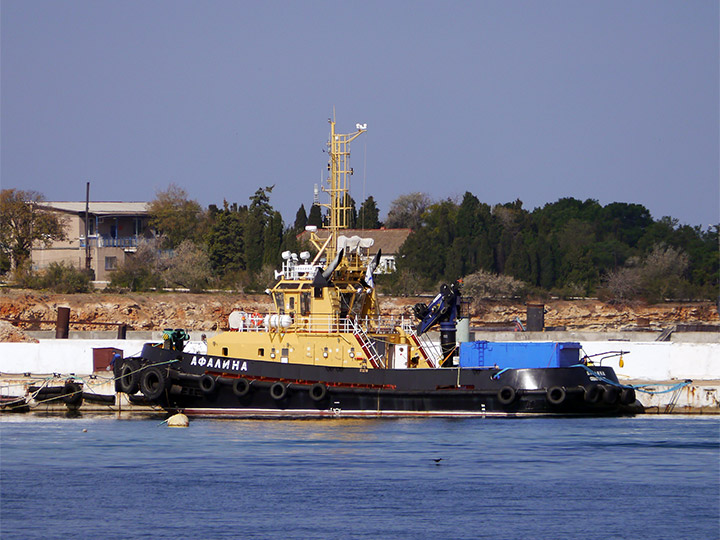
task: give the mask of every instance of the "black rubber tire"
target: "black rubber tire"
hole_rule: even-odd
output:
[[[584,388],[584,401],[590,404],[594,404],[598,403],[602,396],[603,390],[601,386],[597,384],[590,384]]]
[[[603,401],[607,404],[611,405],[615,405],[618,401],[620,392],[618,387],[610,385],[604,385]]]
[[[217,383],[216,378],[209,374],[205,374],[200,377],[198,384],[201,390],[205,395],[212,394],[216,389]]]
[[[497,397],[499,402],[503,405],[510,405],[516,400],[517,396],[517,392],[513,387],[509,386],[503,386],[498,392]]]
[[[129,394],[135,394],[139,389],[140,376],[139,367],[139,361],[132,359],[125,359],[120,368],[119,378],[117,380],[117,390]]]
[[[140,389],[143,394],[148,400],[153,401],[159,399],[165,392],[169,385],[169,380],[164,370],[157,367],[151,367],[143,370],[140,382]]]
[[[232,387],[233,393],[238,397],[243,397],[249,394],[251,388],[251,384],[247,379],[243,378],[239,378],[234,381]]]
[[[636,393],[634,388],[622,388],[620,395],[620,400],[621,404],[626,405],[630,405],[636,402]]]
[[[322,383],[316,383],[311,386],[309,390],[309,394],[312,400],[316,402],[322,401],[327,395],[327,387]]]
[[[275,382],[270,388],[270,394],[272,398],[278,401],[286,397],[287,393],[287,387],[284,383],[280,382]]]
[[[550,388],[546,390],[546,396],[549,403],[553,405],[561,405],[565,400],[567,395],[565,389],[562,387],[555,386]]]
[[[115,395],[106,395],[96,394],[89,392],[83,392],[83,400],[92,403],[99,403],[111,405],[115,404]]]
[[[67,405],[79,406],[83,400],[82,386],[75,382],[67,381],[64,386],[62,393],[62,401]]]

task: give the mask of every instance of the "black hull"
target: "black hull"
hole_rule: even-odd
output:
[[[281,417],[488,416],[577,415],[602,416],[627,414],[635,400],[634,391],[621,389],[613,369],[604,367],[588,369],[581,367],[504,370],[479,368],[403,369],[369,369],[341,368],[222,358],[183,353],[146,345],[139,364],[125,366],[126,377],[120,380],[121,390],[131,393],[139,389],[149,401],[169,411],[187,414],[226,417]]]

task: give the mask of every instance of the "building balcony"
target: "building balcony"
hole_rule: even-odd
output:
[[[137,236],[123,237],[112,237],[109,235],[102,235],[98,236],[89,236],[89,243],[90,247],[95,247],[102,248],[107,247],[130,248],[136,248],[142,239],[143,238]],[[82,248],[86,247],[86,240],[84,237],[80,237],[79,241]]]

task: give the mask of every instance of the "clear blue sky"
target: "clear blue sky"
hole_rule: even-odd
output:
[[[668,215],[686,224],[706,226],[720,221],[719,139],[719,10],[717,1],[319,1],[83,1],[1,0],[1,163],[0,187],[37,190],[49,200],[84,200],[86,180],[91,182],[92,200],[149,200],[174,182],[204,206],[226,200],[245,204],[258,187],[275,184],[270,203],[291,223],[301,202],[308,208],[326,162],[327,120],[335,107],[340,132],[353,131],[356,123],[368,123],[368,133],[353,143],[353,196],[358,203],[373,194],[383,215],[397,196],[419,190],[436,199],[459,198],[468,190],[490,205],[521,199],[529,210],[564,197],[645,204],[655,219]]]

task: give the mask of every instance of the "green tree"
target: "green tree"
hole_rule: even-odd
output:
[[[532,270],[533,264],[531,251],[528,248],[528,242],[525,233],[520,233],[514,236],[505,266],[505,273],[519,280],[527,282],[533,282]]]
[[[148,210],[150,217],[150,225],[160,234],[162,248],[173,249],[187,238],[199,243],[203,235],[204,214],[200,205],[195,200],[189,200],[187,191],[171,183],[167,190],[158,192],[155,199],[150,203]]]
[[[615,202],[604,207],[601,213],[599,224],[607,235],[611,235],[618,240],[634,248],[645,232],[647,228],[651,226],[653,222],[650,212],[643,205]]]
[[[297,234],[298,234],[305,230],[305,226],[307,225],[308,221],[308,217],[303,203],[301,205],[296,214],[295,221],[293,227]]]
[[[213,273],[222,276],[230,272],[237,272],[246,268],[245,255],[244,235],[245,223],[247,215],[247,207],[242,207],[238,210],[236,204],[231,210],[225,202],[223,210],[215,212],[207,237],[207,251],[210,265]]]
[[[162,270],[158,257],[157,249],[149,243],[144,243],[140,245],[135,253],[128,256],[122,264],[111,274],[110,285],[113,288],[126,288],[132,291],[145,291],[154,288],[160,288],[165,285],[161,276]]]
[[[29,260],[33,243],[37,241],[49,247],[53,241],[63,240],[67,238],[65,230],[66,222],[57,214],[49,210],[41,204],[44,198],[40,193],[33,191],[25,191],[13,189],[5,189],[0,192],[0,249],[10,261],[12,269],[23,266]]]
[[[264,232],[264,248],[263,263],[272,267],[277,264],[280,259],[281,248],[283,240],[283,232],[284,226],[282,217],[279,211],[274,211],[270,217]]]
[[[86,272],[64,262],[52,262],[38,277],[37,284],[40,288],[52,290],[57,293],[68,294],[86,292],[90,291],[90,278]]]
[[[448,251],[445,247],[452,245],[455,237],[457,206],[454,202],[447,200],[432,205],[422,216],[422,225],[409,236],[400,248],[400,257],[397,269],[416,272],[424,278],[426,285],[432,286],[442,279],[451,280],[459,278],[457,266],[452,265],[448,266]]]
[[[323,223],[322,210],[320,206],[314,203],[311,207],[307,222],[307,226],[315,226],[321,228]]]
[[[211,270],[208,255],[204,248],[197,245],[192,240],[185,240],[175,249],[172,257],[168,260],[163,273],[165,281],[169,286],[187,288],[194,292],[200,291],[207,288],[210,280]]]
[[[363,229],[378,229],[382,227],[382,224],[379,219],[379,210],[373,197],[369,196],[362,204],[358,213],[358,226]]]
[[[264,188],[258,188],[255,193],[250,199],[251,203],[248,211],[245,232],[245,261],[248,269],[254,272],[258,271],[262,268],[265,252],[265,240],[266,236],[265,231],[273,215],[273,209],[269,202],[269,198],[274,186],[268,186]]]
[[[501,205],[496,205],[493,209],[493,215],[496,231],[494,238],[495,252],[494,257],[495,267],[498,273],[506,273],[506,265],[514,245],[518,245],[514,239],[529,225],[528,213],[522,207],[522,203],[519,199],[514,202]]]
[[[414,230],[418,229],[422,223],[422,216],[432,203],[431,199],[426,193],[417,192],[406,195],[399,196],[392,202],[385,224],[389,228],[410,228]]]
[[[344,212],[344,220],[346,228],[350,228],[351,229],[356,227],[357,215],[356,204],[353,198],[347,193],[345,193],[343,205],[346,209]]]

